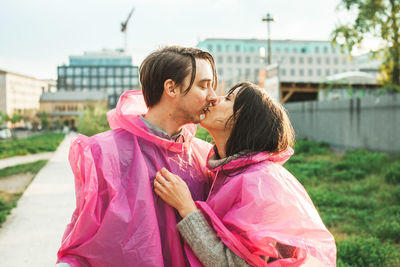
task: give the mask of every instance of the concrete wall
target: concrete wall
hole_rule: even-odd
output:
[[[310,140],[326,142],[338,149],[353,149],[362,148],[374,151],[386,152],[393,154],[400,154],[400,94],[387,94],[379,96],[359,98],[350,100],[340,100],[325,102],[311,101],[285,104],[296,133],[296,138],[307,138]]]

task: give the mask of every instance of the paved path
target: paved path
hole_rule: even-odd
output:
[[[12,166],[19,164],[27,163],[45,159],[46,160],[50,159],[54,153],[55,152],[46,152],[44,153],[34,154],[22,156],[18,156],[2,159],[0,159],[0,169],[7,167]]]
[[[61,242],[62,235],[75,207],[75,202],[73,176],[67,159],[70,140],[74,136],[70,134],[63,140],[58,149],[52,156],[47,164],[37,175],[18,202],[17,206],[8,217],[6,222],[0,230],[0,267],[33,267],[54,266],[56,261],[56,254]]]

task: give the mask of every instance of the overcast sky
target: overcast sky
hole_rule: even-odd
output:
[[[95,51],[104,48],[113,49],[123,47],[123,36],[120,31],[120,23],[125,20],[130,10],[134,5],[136,9],[128,26],[128,47],[133,56],[134,64],[139,64],[147,54],[163,45],[172,44],[195,46],[199,40],[207,38],[256,38],[263,39],[267,37],[266,24],[261,22],[261,18],[269,11],[276,21],[271,24],[271,38],[277,39],[328,40],[331,32],[337,23],[347,18],[336,12],[337,0],[201,0],[197,1],[187,0],[67,0],[17,0],[7,1],[3,0],[0,9],[0,68],[39,78],[56,78],[56,67],[63,63],[68,64],[68,55],[80,55],[85,51]]]

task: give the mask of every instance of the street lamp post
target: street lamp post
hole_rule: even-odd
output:
[[[262,21],[267,23],[268,39],[268,65],[272,64],[271,63],[271,47],[270,30],[270,22],[274,21],[274,20],[268,12],[265,18],[262,18]]]

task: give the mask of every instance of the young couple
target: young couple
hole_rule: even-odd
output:
[[[90,137],[79,135],[71,145],[69,159],[75,176],[76,192],[76,209],[64,234],[57,258],[60,266],[217,266],[336,266],[336,249],[334,239],[326,228],[308,195],[300,183],[281,166],[294,154],[291,146],[294,140],[293,130],[284,109],[252,83],[242,82],[232,87],[225,97],[217,97],[214,92],[217,82],[214,60],[210,54],[198,49],[172,46],[161,49],[149,55],[140,66],[141,91],[128,91],[122,95],[116,108],[108,113],[108,119],[112,130]],[[200,124],[210,132],[215,142],[214,146],[195,138],[196,122]]]

